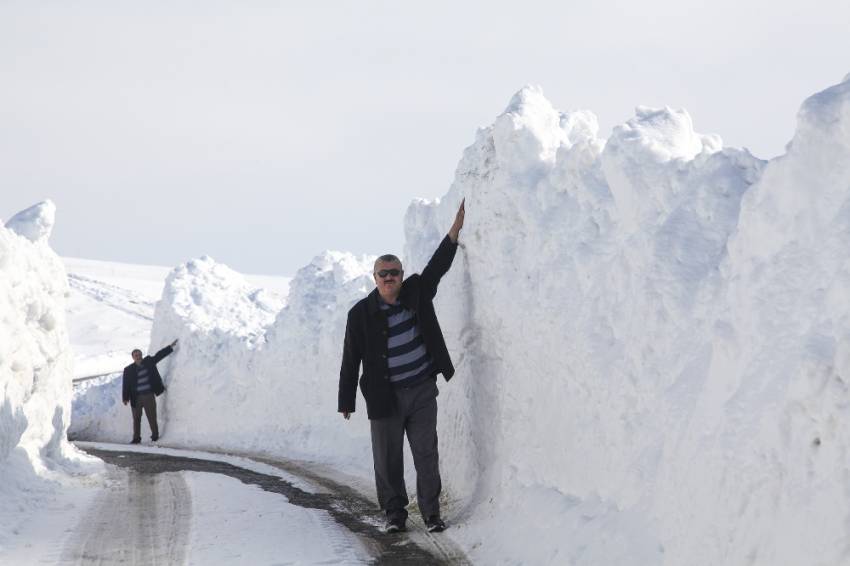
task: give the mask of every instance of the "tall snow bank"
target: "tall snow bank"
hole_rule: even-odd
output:
[[[58,257],[46,244],[53,221],[54,205],[47,201],[24,211],[12,218],[0,232],[0,311],[2,318],[0,329],[0,381],[3,385],[4,399],[0,415],[0,462],[8,461],[14,451],[21,449],[38,469],[44,467],[44,456],[51,457],[61,452],[71,394],[70,375],[71,358],[64,321],[64,302],[67,286],[64,269]]]
[[[847,417],[850,406],[850,80],[806,99],[799,113],[797,131],[784,156],[768,163],[761,178],[743,198],[738,229],[729,243],[729,261],[723,265],[728,284],[724,312],[716,325],[708,386],[693,419],[702,426],[688,430],[684,436],[693,445],[697,438],[716,441],[692,452],[690,466],[704,470],[706,481],[692,492],[693,500],[713,505],[699,518],[714,536],[729,541],[729,555],[741,561],[751,552],[764,564],[849,564],[850,506],[846,493],[850,492],[850,422]]]
[[[240,275],[206,257],[176,268],[167,279],[162,301],[158,302],[152,334],[152,352],[179,337],[178,351],[160,364],[165,371],[167,391],[161,399],[164,407],[163,433],[168,441],[201,446],[295,454],[308,458],[332,452],[341,460],[351,454],[368,454],[368,439],[362,427],[344,427],[342,419],[334,419],[337,381],[325,377],[339,374],[338,350],[342,340],[346,314],[350,305],[368,290],[370,280],[362,275],[370,271],[374,258],[359,258],[339,252],[325,252],[299,271],[291,283],[286,309],[271,303],[265,293],[248,285]]]
[[[162,296],[155,309],[156,332],[152,331],[149,355],[180,337],[178,351],[192,354],[180,356],[179,368],[182,379],[171,380],[172,365],[178,357],[176,353],[158,364],[169,394],[158,398],[158,413],[161,435],[171,424],[173,440],[182,426],[197,431],[198,423],[210,419],[211,411],[229,411],[227,401],[233,394],[245,399],[254,385],[254,378],[249,375],[254,350],[265,341],[265,329],[272,323],[284,304],[278,295],[250,285],[243,276],[207,256],[190,261],[172,270],[166,278]],[[128,442],[131,431],[131,412],[122,402],[122,372],[80,383],[74,390],[74,419],[69,430],[71,439]],[[180,406],[180,410],[169,416],[169,406]],[[225,419],[220,421],[227,428],[233,423]],[[125,364],[131,363],[128,350]],[[215,435],[221,435],[221,430],[215,429]],[[212,433],[206,441],[215,437]]]
[[[67,432],[70,441],[96,439],[103,442],[126,443],[132,437],[131,410],[123,405],[122,386],[123,371],[79,382],[74,384],[71,419]]]
[[[3,400],[0,408],[0,502],[0,548],[14,526],[25,518],[28,510],[49,488],[44,478],[59,479],[62,469],[77,457],[64,438],[70,415],[72,354],[68,342],[64,311],[67,282],[61,260],[47,245],[55,208],[48,200],[19,214],[0,229],[0,385],[3,391]]]
[[[468,209],[461,262],[442,284],[437,305],[458,365],[458,375],[443,392],[441,435],[447,484],[468,494],[469,529],[461,532],[470,546],[515,561],[584,564],[838,564],[850,561],[847,549],[850,429],[846,423],[850,278],[850,83],[846,82],[807,99],[787,154],[765,165],[745,152],[723,148],[718,137],[697,135],[684,111],[641,109],[603,145],[589,136],[578,146],[563,142],[572,132],[534,134],[535,124],[558,122],[550,105],[525,94],[467,149],[449,193],[437,203],[415,202],[407,216],[408,254],[420,267],[463,196]],[[504,537],[498,525],[511,523],[512,537]],[[559,121],[569,129],[569,113]]]

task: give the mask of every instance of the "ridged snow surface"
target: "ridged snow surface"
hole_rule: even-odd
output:
[[[421,269],[449,228],[461,198],[466,198],[466,221],[456,262],[439,287],[436,308],[458,372],[450,383],[440,382],[440,450],[451,532],[481,564],[850,564],[850,460],[850,387],[850,80],[808,98],[800,111],[797,131],[785,155],[766,163],[741,150],[724,148],[719,137],[698,134],[685,110],[642,108],[603,140],[592,112],[557,112],[537,88],[526,87],[464,153],[449,192],[439,200],[414,202],[406,213],[406,273]],[[206,259],[201,270],[181,265],[169,281],[154,322],[152,350],[180,337],[180,350],[168,360],[166,439],[228,448],[276,451],[370,473],[371,454],[362,398],[352,423],[336,415],[336,392],[346,310],[372,288],[370,259],[328,252],[297,273],[287,305],[272,323],[268,307],[233,277],[224,284],[209,275],[219,269]]]
[[[408,213],[408,260],[419,267],[435,243],[435,227],[447,225],[462,196],[468,209],[462,261],[443,283],[438,308],[458,360],[458,379],[443,390],[442,448],[451,486],[472,497],[468,543],[517,559],[528,553],[544,564],[838,564],[847,562],[850,428],[847,421],[850,340],[850,83],[846,82],[809,98],[800,112],[798,129],[786,155],[767,163],[694,132],[690,117],[682,111],[641,108],[603,144],[574,114],[557,114],[535,89],[526,89],[465,154],[450,192],[437,203],[416,203]],[[537,132],[541,124],[560,123],[563,133]],[[513,516],[511,538],[498,527]]]
[[[78,458],[64,437],[70,419],[71,397],[72,357],[65,322],[65,298],[68,288],[64,268],[60,259],[47,244],[53,222],[55,208],[52,202],[46,201],[15,216],[4,227],[0,226],[0,387],[4,395],[0,409],[0,548],[33,506],[40,505],[51,489],[49,479],[61,479],[62,470]]]
[[[52,231],[55,220],[56,205],[50,200],[45,200],[16,214],[6,222],[5,227],[35,243],[46,243],[48,240]]]
[[[284,452],[304,457],[333,451],[347,437],[358,439],[353,454],[361,456],[358,450],[368,449],[368,437],[362,426],[341,428],[342,419],[335,413],[339,350],[343,337],[347,311],[351,304],[369,290],[370,280],[362,274],[370,271],[374,258],[356,258],[350,254],[327,251],[299,271],[291,282],[286,309],[268,303],[263,291],[250,287],[241,276],[208,258],[178,267],[167,279],[163,299],[157,306],[151,337],[151,352],[179,337],[178,351],[159,365],[166,373],[167,394],[160,398],[164,417],[164,431],[169,441],[209,447],[225,446],[234,449]],[[115,425],[119,430],[127,429],[122,420]]]

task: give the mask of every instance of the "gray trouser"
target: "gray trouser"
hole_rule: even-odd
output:
[[[438,390],[435,379],[428,378],[410,387],[399,387],[395,389],[396,411],[393,416],[370,421],[374,467],[378,500],[381,508],[386,510],[388,516],[408,516],[405,507],[409,502],[404,481],[403,440],[406,431],[417,475],[417,498],[421,514],[425,518],[440,514],[439,501],[441,482],[439,467],[437,431],[437,400]]]
[[[141,436],[141,419],[143,408],[147,418],[153,439],[158,437],[156,398],[154,393],[142,393],[137,396],[135,405],[132,406],[133,426],[133,440],[140,440]]]

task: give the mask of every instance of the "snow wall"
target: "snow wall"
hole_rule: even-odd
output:
[[[78,456],[65,439],[71,408],[72,355],[65,326],[65,299],[68,287],[63,264],[47,243],[54,222],[55,206],[51,201],[45,201],[17,214],[0,228],[0,382],[4,395],[0,411],[0,545],[41,497],[51,489],[49,479],[56,479]]]
[[[406,215],[406,272],[420,270],[449,227],[462,197],[468,210],[456,261],[440,286],[436,308],[458,372],[449,385],[440,379],[440,451],[451,534],[482,564],[850,564],[850,427],[847,420],[850,370],[850,80],[806,99],[786,154],[767,162],[694,131],[690,116],[682,110],[641,108],[603,140],[592,112],[557,112],[536,87],[521,89],[491,127],[480,130],[458,166],[454,182],[443,199],[413,202]],[[236,274],[206,257],[179,267],[170,275],[154,320],[152,351],[179,337],[179,351],[163,362],[168,390],[163,398],[166,441],[237,450],[257,450],[331,463],[372,479],[368,429],[362,398],[351,423],[336,415],[337,383],[346,310],[372,288],[370,259],[328,251],[296,274],[287,306],[277,314]]]

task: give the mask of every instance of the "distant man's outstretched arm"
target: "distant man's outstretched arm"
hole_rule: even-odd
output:
[[[173,352],[173,348],[177,345],[178,340],[176,338],[172,343],[159,351],[153,356],[154,362],[157,363],[167,356]]]

